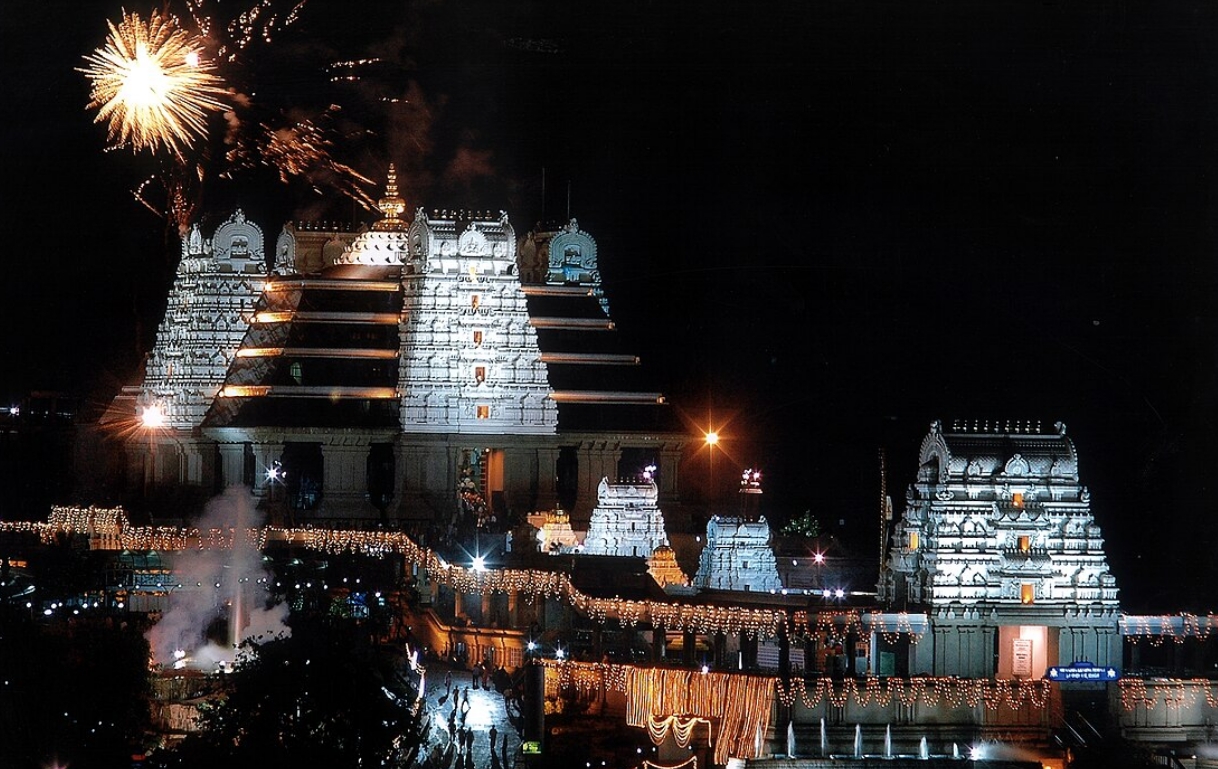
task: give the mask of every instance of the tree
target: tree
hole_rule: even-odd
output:
[[[148,664],[149,648],[141,625],[89,609],[79,613],[33,619],[25,609],[6,604],[0,606],[0,767],[70,766],[74,769],[104,769],[129,763],[131,755],[140,751],[150,725]]]
[[[819,523],[817,519],[813,517],[810,511],[805,511],[803,514],[791,520],[782,528],[781,533],[785,535],[800,536],[807,538],[816,538],[819,534]]]
[[[408,766],[423,741],[425,725],[416,706],[417,690],[407,677],[397,656],[370,642],[367,633],[350,622],[320,617],[294,621],[291,636],[263,642],[247,641],[218,698],[201,708],[199,731],[188,736],[179,747],[156,758],[158,765],[186,769],[222,766],[238,769],[273,766],[325,766],[329,769]]]

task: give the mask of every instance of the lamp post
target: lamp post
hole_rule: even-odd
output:
[[[146,504],[151,491],[155,486],[157,481],[156,462],[156,441],[155,434],[165,426],[166,416],[163,407],[157,402],[151,402],[143,407],[139,415],[140,424],[144,431],[147,441],[147,465],[143,473],[144,498]]]
[[[716,448],[720,442],[720,437],[717,431],[712,429],[705,432],[704,439],[708,454],[708,502],[713,501],[716,496],[714,468],[714,456]]]
[[[283,469],[280,460],[275,460],[272,464],[265,472],[265,476],[268,486],[267,492],[268,496],[268,505],[272,518],[280,518],[281,525],[288,523],[281,518],[278,514],[275,504],[275,488],[277,483],[282,483],[286,477],[286,473]]]

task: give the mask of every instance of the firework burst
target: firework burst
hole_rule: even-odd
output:
[[[87,66],[80,69],[91,81],[89,109],[97,109],[96,122],[107,122],[108,139],[114,147],[131,147],[134,151],[166,149],[181,159],[197,140],[207,136],[207,115],[224,110],[225,83],[200,56],[203,41],[181,28],[173,16],[165,16],[154,10],[145,22],[137,13],[124,13],[119,25],[109,22],[110,33],[104,46],[86,57]]]

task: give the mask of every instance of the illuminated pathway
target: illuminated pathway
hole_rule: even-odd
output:
[[[425,707],[430,716],[429,744],[420,751],[420,764],[428,769],[435,769],[473,766],[479,769],[508,769],[514,766],[520,743],[519,735],[513,720],[519,721],[516,710],[510,717],[503,695],[494,689],[473,688],[470,671],[433,660],[426,665]],[[458,751],[450,731],[450,725],[460,738],[463,710],[464,724],[472,734],[472,749]],[[490,740],[492,726],[497,737],[493,755]],[[446,674],[451,675],[451,691],[446,685]],[[463,705],[468,694],[468,709]]]

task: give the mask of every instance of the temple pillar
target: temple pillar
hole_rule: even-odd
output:
[[[721,632],[716,632],[713,636],[713,644],[712,648],[713,654],[713,663],[715,667],[721,669],[727,667],[726,652],[727,638],[725,633]]]
[[[659,465],[657,472],[659,482],[658,495],[658,500],[660,507],[679,501],[679,471],[682,455],[682,447],[665,445],[660,451],[658,459]]]
[[[739,663],[740,669],[751,669],[755,668],[757,664],[758,648],[758,641],[756,636],[751,636],[742,632],[740,635],[740,654]]]
[[[652,635],[652,651],[651,662],[654,664],[661,664],[664,662],[666,653],[666,632],[661,628],[653,626]]]
[[[513,589],[508,592],[507,597],[507,627],[519,627],[518,605],[519,595],[517,590]]]
[[[579,447],[578,464],[578,483],[575,509],[570,511],[573,518],[585,519],[590,513],[596,502],[596,492],[601,480],[606,477],[612,482],[616,482],[618,452],[616,446],[610,446],[605,442],[584,443]]]
[[[368,443],[361,442],[356,444],[321,444],[323,467],[323,481],[321,509],[324,517],[365,517],[371,514],[372,508],[367,502],[367,463]]]
[[[683,631],[682,644],[682,663],[687,666],[691,666],[695,664],[696,660],[696,634],[691,630],[687,629]]]
[[[557,466],[560,453],[557,447],[547,447],[537,450],[537,493],[535,505],[536,510],[553,510],[559,506],[557,482],[558,475]]]
[[[182,480],[186,485],[201,486],[205,485],[206,458],[206,451],[213,445],[209,442],[202,443],[198,440],[191,439],[182,442],[182,465],[181,470]]]
[[[222,486],[235,486],[244,484],[245,443],[220,443],[219,447],[220,457],[220,474]]]

